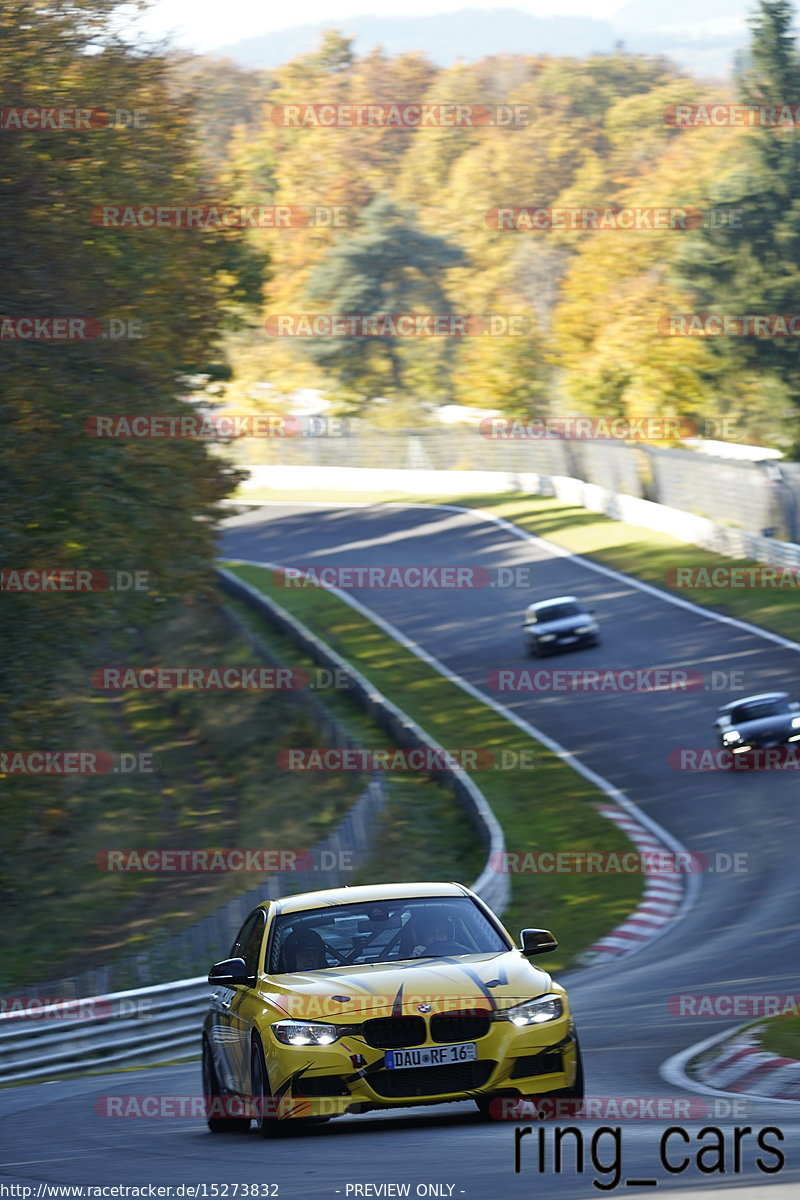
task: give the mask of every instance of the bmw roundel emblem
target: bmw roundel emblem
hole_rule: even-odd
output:
[[[419,1013],[424,1014],[429,1013],[432,1007],[430,1004],[424,1003],[418,1005],[417,1008]]]

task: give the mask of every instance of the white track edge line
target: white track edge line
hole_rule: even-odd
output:
[[[485,510],[438,502],[427,503],[414,501],[382,501],[374,503],[357,501],[280,501],[263,500],[232,502],[238,505],[289,506],[293,504],[298,506],[342,508],[389,507],[434,509],[438,508],[467,515],[493,523],[518,539],[528,541],[555,557],[570,558],[586,569],[637,589],[656,599],[761,638],[784,648],[800,653],[800,644],[735,617],[728,616],[685,599],[568,550]]]

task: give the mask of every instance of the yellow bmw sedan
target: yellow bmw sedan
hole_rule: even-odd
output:
[[[203,1081],[208,1123],[213,1132],[248,1128],[252,1119],[263,1137],[275,1136],[293,1120],[319,1121],[342,1114],[472,1099],[484,1114],[495,1115],[498,1098],[558,1097],[576,1101],[583,1098],[584,1080],[578,1041],[565,990],[529,960],[558,946],[552,934],[542,929],[523,929],[519,948],[489,907],[469,889],[456,883],[413,883],[350,887],[305,893],[263,903],[245,920],[227,959],[212,966],[208,981],[216,988],[203,1029]]]

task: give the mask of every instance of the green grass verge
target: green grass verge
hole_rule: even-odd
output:
[[[506,719],[444,678],[343,602],[323,589],[286,590],[278,586],[269,570],[232,563],[229,569],[291,612],[373,682],[375,686],[445,747],[479,747],[494,751],[534,752],[534,768],[478,771],[474,777],[504,829],[507,849],[512,852],[592,850],[622,852],[631,849],[628,840],[592,806],[604,797],[559,758],[524,735]],[[642,878],[634,875],[511,874],[512,902],[503,919],[514,934],[524,925],[552,927],[561,943],[558,951],[548,958],[547,968],[561,969],[628,914],[642,893]],[[423,852],[417,866],[400,856],[408,839],[419,835],[419,821],[423,815],[411,808],[399,815],[369,878],[385,881],[436,879],[436,863]],[[432,835],[456,838],[468,822],[460,813],[458,821],[442,830],[435,819],[428,822]],[[469,878],[461,877],[460,882],[471,883],[478,872]]]
[[[795,1012],[768,1019],[760,1024],[758,1040],[763,1051],[790,1059],[800,1060],[800,1016]]]
[[[697,604],[766,628],[793,640],[800,640],[800,612],[796,585],[771,588],[676,588],[667,583],[668,573],[680,567],[759,567],[754,560],[729,558],[642,527],[636,526],[552,498],[514,494],[491,496],[425,497],[387,493],[348,493],[270,492],[259,488],[258,493],[240,492],[240,499],[294,500],[347,501],[446,503],[487,511],[576,554],[583,555]]]

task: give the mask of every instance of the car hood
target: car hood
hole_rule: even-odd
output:
[[[589,625],[594,623],[593,618],[586,614],[581,614],[574,616],[545,622],[537,621],[534,626],[528,626],[534,628],[537,633],[567,633],[572,631],[577,627]]]
[[[361,1021],[367,1018],[417,1014],[421,1005],[431,1005],[423,1011],[440,1012],[473,1009],[485,1010],[502,1009],[546,993],[553,988],[551,975],[535,967],[517,950],[506,952],[407,960],[401,965],[396,963],[335,968],[324,971],[262,977],[261,992],[263,998],[292,1017],[311,1020],[339,1019]]]
[[[748,738],[770,736],[781,736],[789,732],[795,732],[800,733],[800,729],[792,731],[791,722],[796,713],[788,713],[733,724],[730,728],[735,729]]]

